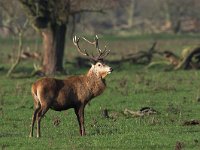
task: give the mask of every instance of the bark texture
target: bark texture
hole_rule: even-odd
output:
[[[65,24],[59,25],[60,24],[55,24],[50,27],[43,30],[42,32],[44,48],[43,70],[42,70],[46,75],[50,75],[56,73],[54,72],[59,72],[63,71],[63,58],[64,52],[65,40],[66,26]]]

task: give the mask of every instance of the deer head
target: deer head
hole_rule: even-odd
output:
[[[113,71],[113,69],[104,63],[104,58],[109,54],[110,50],[107,50],[106,45],[103,51],[99,48],[98,41],[98,36],[96,35],[94,39],[94,41],[90,41],[84,37],[78,37],[74,36],[73,38],[73,42],[77,49],[79,53],[83,55],[88,57],[92,63],[92,67],[91,67],[90,71],[94,72],[96,75],[102,78],[104,78]],[[82,50],[79,45],[80,38],[81,39],[82,39],[90,44],[95,45],[96,50],[98,51],[98,55],[97,56],[91,55],[90,56],[86,49],[84,49]]]

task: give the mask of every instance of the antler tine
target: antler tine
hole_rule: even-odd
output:
[[[79,53],[83,54],[81,55],[89,56],[89,55],[85,49],[83,50],[85,52],[81,52],[83,51],[81,50],[79,44],[80,37],[77,38],[75,35],[73,38],[73,42],[77,49]]]
[[[99,58],[100,59],[102,59],[106,57],[110,52],[111,51],[106,49],[106,44],[105,46],[104,51],[100,53]]]
[[[86,37],[80,37],[83,39],[87,42],[93,45],[97,44],[95,42],[95,41],[92,42],[85,38]]]
[[[95,38],[96,46],[95,44],[97,51],[98,49],[99,54],[102,52],[100,48],[99,49],[98,40],[98,36],[96,34]]]
[[[98,36],[96,35],[93,42],[90,41],[84,37],[81,38],[83,39],[87,42],[93,45],[95,45],[96,48],[99,54],[103,51],[99,48],[98,41]]]

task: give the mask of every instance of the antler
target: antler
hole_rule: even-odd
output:
[[[96,48],[99,54],[99,55],[95,57],[95,56],[92,55],[92,57],[90,56],[89,55],[85,49],[82,51],[80,48],[78,42],[79,44],[80,37],[78,38],[75,37],[77,36],[74,36],[73,41],[74,45],[76,46],[78,51],[83,55],[87,56],[92,60],[96,62],[100,60],[102,61],[105,57],[109,54],[110,50],[107,50],[105,45],[104,51],[103,51],[99,48],[98,41],[98,36],[96,35],[93,42],[91,41],[90,41],[84,37],[81,37],[81,38],[90,44],[95,45]]]
[[[82,54],[82,55],[89,56],[89,55],[85,49],[83,50],[85,52],[82,52],[82,50],[81,50],[79,45],[80,37],[77,38],[75,35],[73,38],[73,42],[74,44],[77,48],[78,52]]]

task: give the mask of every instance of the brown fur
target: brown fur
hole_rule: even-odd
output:
[[[64,80],[57,79],[53,78],[48,78],[48,77],[40,79],[32,85],[32,94],[34,98],[34,105],[35,107],[32,120],[30,136],[31,138],[33,135],[33,129],[36,118],[37,120],[37,137],[40,137],[40,123],[41,119],[48,110],[50,108],[54,110],[59,111],[66,110],[70,108],[74,108],[79,123],[80,131],[80,135],[85,135],[84,120],[84,109],[86,104],[93,98],[103,93],[106,87],[105,78],[107,74],[111,73],[112,69],[104,64],[99,62],[93,65],[86,75],[73,76],[69,77]]]

